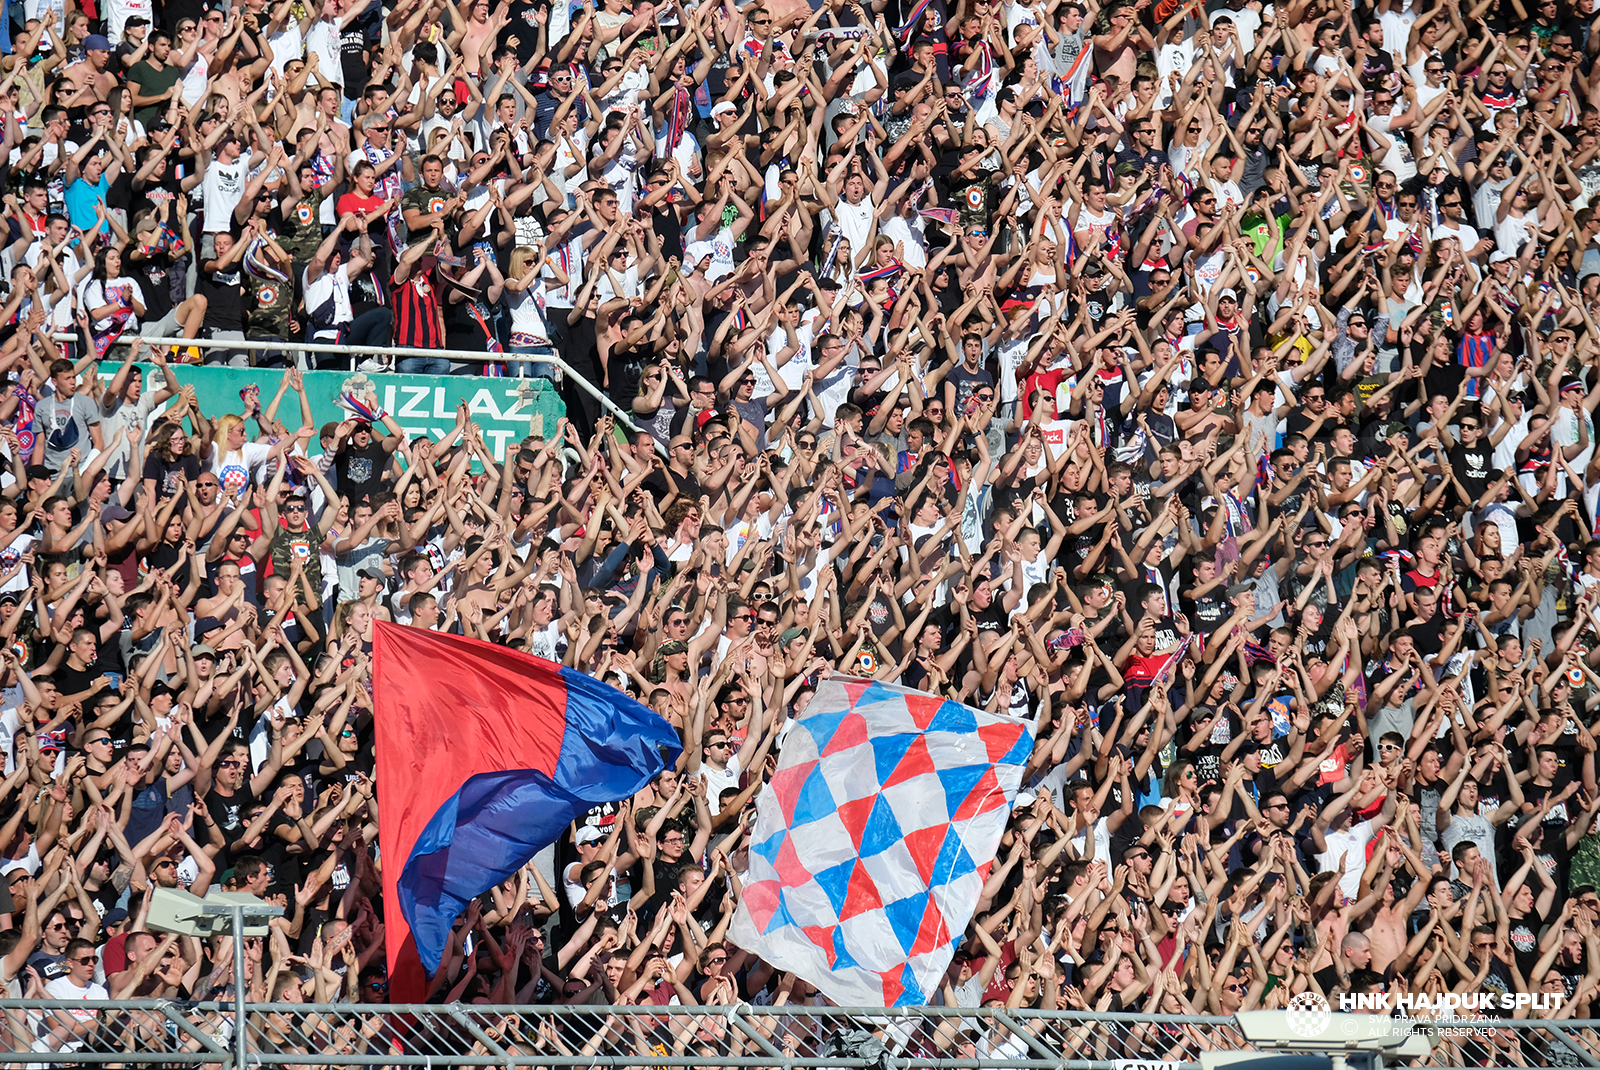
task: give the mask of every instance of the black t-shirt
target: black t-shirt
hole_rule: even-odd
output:
[[[672,203],[664,203],[651,209],[651,227],[661,243],[664,255],[682,257],[684,248],[682,237],[682,228],[677,209]]]
[[[364,449],[348,443],[335,462],[338,489],[353,505],[361,501],[380,487],[389,457],[389,453],[376,438]]]
[[[246,813],[260,801],[251,793],[247,780],[233,795],[224,797],[215,785],[206,797],[205,802],[213,822],[222,833],[225,840],[230,844],[239,838],[249,822]],[[229,855],[225,847],[223,855]],[[219,870],[223,860],[219,858]]]
[[[96,679],[104,673],[104,667],[97,662],[82,670],[72,668],[64,659],[50,677],[55,681],[62,695],[69,696],[78,695],[88,690]]]
[[[607,393],[619,406],[628,407],[637,394],[638,383],[645,366],[654,356],[653,346],[642,345],[631,349],[617,348],[612,350],[608,364],[609,385]]]
[[[1471,507],[1485,493],[1493,475],[1491,468],[1492,450],[1480,446],[1469,449],[1464,443],[1458,442],[1448,455],[1456,479],[1472,498],[1471,502],[1460,503]]]
[[[146,252],[138,252],[134,245],[135,252],[126,257],[127,273],[136,279],[143,295],[146,311],[142,321],[147,323],[158,321],[167,315],[173,307],[171,292],[173,277],[172,270],[172,256],[163,248],[154,248]]]
[[[1180,604],[1197,631],[1208,637],[1231,615],[1232,610],[1222,599],[1224,587],[1218,586],[1211,589],[1197,599],[1191,599],[1180,596]]]
[[[185,454],[169,462],[158,454],[152,453],[146,460],[142,475],[143,479],[155,479],[157,498],[168,498],[180,492],[180,480],[194,482],[199,476],[199,461],[193,454]]]
[[[502,47],[511,47],[510,42],[512,38],[516,39],[515,49],[519,64],[525,64],[533,55],[538,46],[540,29],[536,13],[541,8],[548,10],[551,5],[545,0],[512,0],[509,6],[508,23],[500,32],[498,44]]]
[[[368,83],[370,75],[369,48],[381,38],[380,20],[382,13],[380,4],[373,2],[368,5],[368,9],[345,27],[340,36],[340,59],[344,82],[344,96],[346,100],[359,100]]]
[[[245,305],[242,267],[237,260],[225,271],[215,271],[218,261],[213,260],[203,263],[197,279],[197,291],[207,297],[208,304],[204,316],[204,326],[214,330],[244,332],[243,314]]]

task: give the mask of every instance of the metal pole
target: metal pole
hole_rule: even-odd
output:
[[[407,347],[356,346],[327,343],[290,343],[256,340],[188,339],[180,338],[141,338],[147,348],[187,347],[253,351],[278,351],[286,353],[302,353],[332,354],[350,357],[352,367],[348,370],[355,371],[356,357],[365,355],[392,356],[398,359],[417,356],[440,357],[460,362],[493,362],[504,359],[506,355],[475,351],[437,350]],[[630,412],[617,405],[605,392],[578,373],[557,354],[550,354],[540,361],[558,365],[565,375],[573,379],[578,388],[592,397],[624,427],[636,434],[641,433]],[[76,335],[64,333],[52,336],[59,340],[74,340]]]
[[[246,1014],[245,1007],[246,999],[244,937],[244,906],[236,903],[232,908],[231,917],[234,946],[236,1029],[235,1044],[236,1070],[246,1070],[248,1053]]]

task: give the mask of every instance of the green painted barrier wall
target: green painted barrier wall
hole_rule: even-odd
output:
[[[437,441],[454,426],[459,405],[464,402],[497,460],[505,460],[506,449],[530,434],[553,434],[566,411],[557,389],[546,380],[458,376],[436,376],[386,372],[373,375],[335,371],[309,371],[302,374],[315,426],[348,418],[350,414],[338,404],[339,397],[354,386],[370,384],[380,406],[390,414],[410,438],[426,433]],[[281,370],[172,365],[180,383],[193,386],[202,411],[208,418],[245,411],[239,391],[254,385],[260,392],[262,408],[270,405],[284,376]],[[277,413],[279,420],[292,429],[301,423],[300,399],[291,388],[286,391]],[[99,368],[108,383],[121,365],[104,361]],[[147,390],[157,368],[141,363]],[[321,450],[314,439],[307,450],[314,456]]]

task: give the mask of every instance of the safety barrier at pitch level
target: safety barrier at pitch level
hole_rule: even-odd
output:
[[[442,358],[455,363],[503,363],[511,360],[532,361],[525,355],[460,350],[362,346],[246,339],[240,340],[217,339],[151,338],[142,340],[147,347],[216,349],[299,355],[298,365],[305,367],[305,354],[338,356],[348,361],[348,374],[327,368],[318,369],[321,374],[347,376],[358,371],[359,364],[367,357],[393,358],[394,362],[411,357]],[[563,375],[591,397],[623,427],[636,434],[641,431],[631,415],[594,384],[578,373],[556,354],[538,357],[538,362],[551,364],[561,369]],[[547,391],[557,409],[555,416],[566,414],[557,390],[548,380],[494,376],[501,391]],[[444,381],[458,380],[484,390],[485,378],[468,376],[418,376],[387,370],[366,372],[379,385],[397,376]],[[180,373],[232,371],[250,374],[250,382],[261,383],[263,374],[270,375],[271,369],[232,369],[214,366],[180,366]],[[73,334],[55,336],[66,342],[77,338]],[[117,366],[112,362],[103,362],[101,370]],[[555,424],[551,420],[545,434],[553,433]]]
[[[937,1008],[849,1009],[739,1005],[705,1007],[561,1005],[552,1006],[300,1004],[248,1004],[246,1038],[249,1066],[540,1067],[692,1067],[863,1070],[1133,1070],[1132,1064],[1161,1064],[1163,1070],[1197,1070],[1203,1055],[1254,1051],[1234,1018],[1221,1017]],[[22,1066],[235,1066],[235,1015],[231,1004],[154,1001],[105,1002],[0,1001],[0,1063]],[[1514,1066],[1600,1066],[1600,1022],[1522,1020],[1413,1023],[1430,1042],[1430,1055],[1407,1062],[1423,1067]]]

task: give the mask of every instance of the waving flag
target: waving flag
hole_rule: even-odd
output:
[[[743,896],[728,932],[731,941],[813,984],[841,1007],[924,1005],[940,983],[976,905],[1033,745],[1031,725],[1015,718],[983,713],[952,701],[862,679],[834,677],[823,683],[785,741],[778,770],[759,796]]]
[[[682,750],[676,732],[656,713],[605,684],[540,658],[480,641],[376,621],[373,636],[376,761],[387,934],[391,997],[396,1002],[422,1002],[427,990],[423,971],[436,972],[454,920],[473,898],[511,876],[539,850],[555,841],[572,821],[597,805],[629,798]]]

